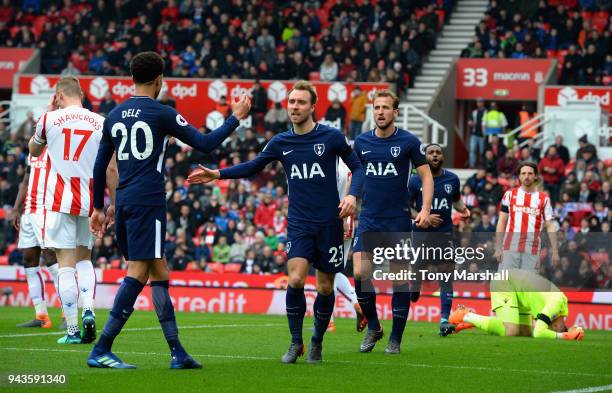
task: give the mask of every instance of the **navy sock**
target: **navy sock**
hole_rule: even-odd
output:
[[[300,344],[303,343],[302,332],[304,316],[306,311],[306,300],[304,292],[304,288],[294,288],[288,285],[286,296],[286,310],[289,327],[291,335],[292,343]]]
[[[401,343],[403,334],[409,314],[411,295],[409,285],[405,284],[395,288],[392,297],[392,311],[393,315],[392,328],[390,339]]]
[[[134,309],[134,304],[144,285],[134,278],[130,277],[125,277],[117,293],[108,319],[104,327],[98,342],[94,348],[94,352],[100,353],[110,351],[114,340],[121,330],[129,318]]]
[[[314,325],[314,334],[312,338],[314,342],[320,343],[323,341],[323,337],[328,327],[333,312],[335,301],[335,296],[333,290],[329,295],[325,295],[318,293],[313,306],[314,316],[315,320]]]
[[[453,298],[453,283],[451,282],[446,283],[445,281],[440,284],[440,291],[441,313],[441,318],[447,321],[451,311]]]
[[[152,289],[152,297],[157,316],[165,337],[170,349],[172,356],[183,357],[187,354],[182,346],[178,337],[178,330],[174,310],[168,290],[169,286],[169,280],[164,281],[152,281],[150,285]]]
[[[378,319],[376,308],[376,294],[370,280],[365,281],[364,284],[365,288],[362,288],[362,279],[355,279],[355,287],[357,298],[363,313],[368,322],[368,329],[378,331],[380,328],[380,323]]]

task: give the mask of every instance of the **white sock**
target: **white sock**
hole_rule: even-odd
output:
[[[93,312],[94,308],[94,298],[96,282],[95,270],[94,269],[91,260],[84,260],[77,262],[76,267],[78,286],[82,300],[82,312],[89,310]]]
[[[482,323],[484,321],[490,317],[486,316],[482,316],[478,314],[469,312],[470,313],[466,313],[463,319],[463,322],[470,323],[474,324],[474,325]]]
[[[74,268],[70,267],[63,267],[59,269],[58,280],[59,294],[67,325],[68,334],[75,334],[79,332],[78,319],[78,290],[76,278],[76,272]]]
[[[59,264],[56,261],[54,264],[50,265],[47,266],[47,269],[51,276],[55,286],[56,292],[59,292],[58,287]]]
[[[35,308],[36,314],[37,316],[41,314],[47,314],[47,307],[45,299],[44,286],[44,279],[41,274],[39,267],[33,267],[29,268],[25,268],[25,270],[29,292],[32,302]]]
[[[347,276],[341,273],[335,275],[334,285],[334,289],[337,295],[338,292],[350,300],[353,305],[357,304],[358,302],[355,290],[351,284]]]

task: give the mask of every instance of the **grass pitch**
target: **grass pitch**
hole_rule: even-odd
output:
[[[383,353],[391,326],[390,321],[384,321],[385,337],[370,354],[362,354],[357,351],[363,335],[356,333],[353,319],[338,319],[336,332],[327,334],[324,343],[324,364],[307,365],[301,357],[295,365],[280,364],[280,357],[288,347],[289,337],[286,318],[277,316],[185,313],[177,314],[182,342],[193,357],[204,363],[204,370],[169,370],[169,352],[154,312],[135,311],[112,348],[122,360],[138,366],[138,370],[112,370],[90,369],[85,362],[92,345],[58,345],[55,340],[62,335],[55,326],[51,330],[15,328],[16,324],[34,317],[32,308],[0,308],[0,391],[107,392],[259,392],[432,392],[548,392],[606,386],[612,391],[612,332],[587,331],[584,342],[575,342],[495,337],[473,330],[444,338],[438,337],[436,324],[408,322],[400,356],[390,356]],[[69,381],[64,386],[8,385],[8,374],[31,374],[64,373]],[[99,333],[108,315],[107,310],[98,310],[97,317]],[[312,332],[312,317],[305,320],[304,338],[308,342]],[[59,322],[59,311],[54,309],[50,312],[54,323]]]

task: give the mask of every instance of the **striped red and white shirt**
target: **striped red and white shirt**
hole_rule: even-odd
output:
[[[538,255],[540,251],[540,235],[547,221],[553,220],[554,216],[552,206],[548,194],[540,191],[527,192],[521,187],[507,191],[504,195],[501,204],[502,208],[501,210],[509,214],[509,219],[506,226],[504,242],[504,250]]]
[[[337,185],[339,197],[340,202],[347,195],[350,189],[349,180],[352,174],[347,166],[340,158],[337,163]],[[354,215],[351,215],[345,218],[345,222],[348,227],[349,238],[354,238],[355,228],[354,222],[355,220]]]
[[[24,214],[44,214],[44,205],[45,185],[46,175],[49,164],[47,150],[46,146],[43,150],[41,155],[37,157],[28,156],[27,163],[30,167],[30,172],[27,191],[25,197]]]
[[[46,142],[50,164],[47,174],[45,196],[45,208],[49,211],[58,212],[87,217],[91,215],[93,208],[93,169],[98,149],[102,135],[103,117],[79,106],[69,106],[69,107],[46,113],[39,119],[34,137],[37,143],[42,143]]]

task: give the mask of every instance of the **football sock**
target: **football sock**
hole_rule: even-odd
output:
[[[145,285],[134,278],[130,277],[125,277],[117,293],[108,319],[98,342],[94,348],[94,352],[105,352],[110,351],[115,338],[120,332],[134,310],[134,305],[138,296]]]
[[[335,297],[333,292],[329,293],[331,294],[325,295],[318,293],[313,306],[314,316],[315,320],[314,325],[314,333],[312,339],[314,342],[321,343],[323,339],[323,336],[328,327],[331,316],[332,316],[335,302]]]
[[[37,316],[41,314],[47,314],[47,307],[45,299],[44,286],[44,280],[40,271],[40,267],[31,267],[29,268],[25,268],[26,275],[29,292]]]
[[[408,283],[395,288],[392,297],[392,316],[393,314],[392,329],[390,339],[401,343],[403,334],[409,313],[410,305],[410,297],[411,295]]]
[[[184,357],[186,353],[180,342],[178,335],[178,328],[175,316],[174,307],[172,304],[168,289],[169,287],[169,283],[168,279],[163,281],[152,281],[151,284],[153,301],[160,325],[161,325],[164,335],[169,346],[172,356]]]
[[[367,319],[368,323],[368,329],[377,331],[380,330],[380,323],[378,319],[376,307],[376,294],[370,280],[364,281],[363,284],[361,279],[355,279],[355,287],[357,298],[363,313]],[[366,286],[367,291],[362,291],[362,286]]]
[[[82,311],[83,315],[87,310],[94,311],[94,299],[96,283],[96,276],[91,260],[83,260],[76,263],[76,268],[78,285],[82,300]]]
[[[67,325],[68,334],[73,335],[79,332],[78,319],[78,290],[76,278],[75,269],[71,267],[63,267],[59,269],[58,280],[59,294]]]
[[[453,286],[452,282],[440,282],[440,292],[441,314],[441,319],[444,321],[448,321],[449,316],[451,311],[453,298]]]
[[[286,310],[289,327],[291,335],[292,343],[300,344],[303,343],[302,332],[303,322],[306,309],[306,300],[304,292],[304,288],[295,288],[288,286],[286,294]]]
[[[464,317],[463,321],[472,324],[476,327],[480,329],[488,332],[495,335],[501,336],[505,336],[505,329],[504,325],[502,321],[494,317],[489,317],[480,315],[473,313],[467,313]]]
[[[347,276],[341,273],[335,274],[334,287],[334,292],[338,292],[349,299],[353,305],[357,304],[358,302],[357,296],[355,290],[351,284]]]
[[[51,276],[57,293],[59,293],[58,284],[59,264],[56,262],[52,263],[54,264],[48,265],[47,264],[47,269]]]

